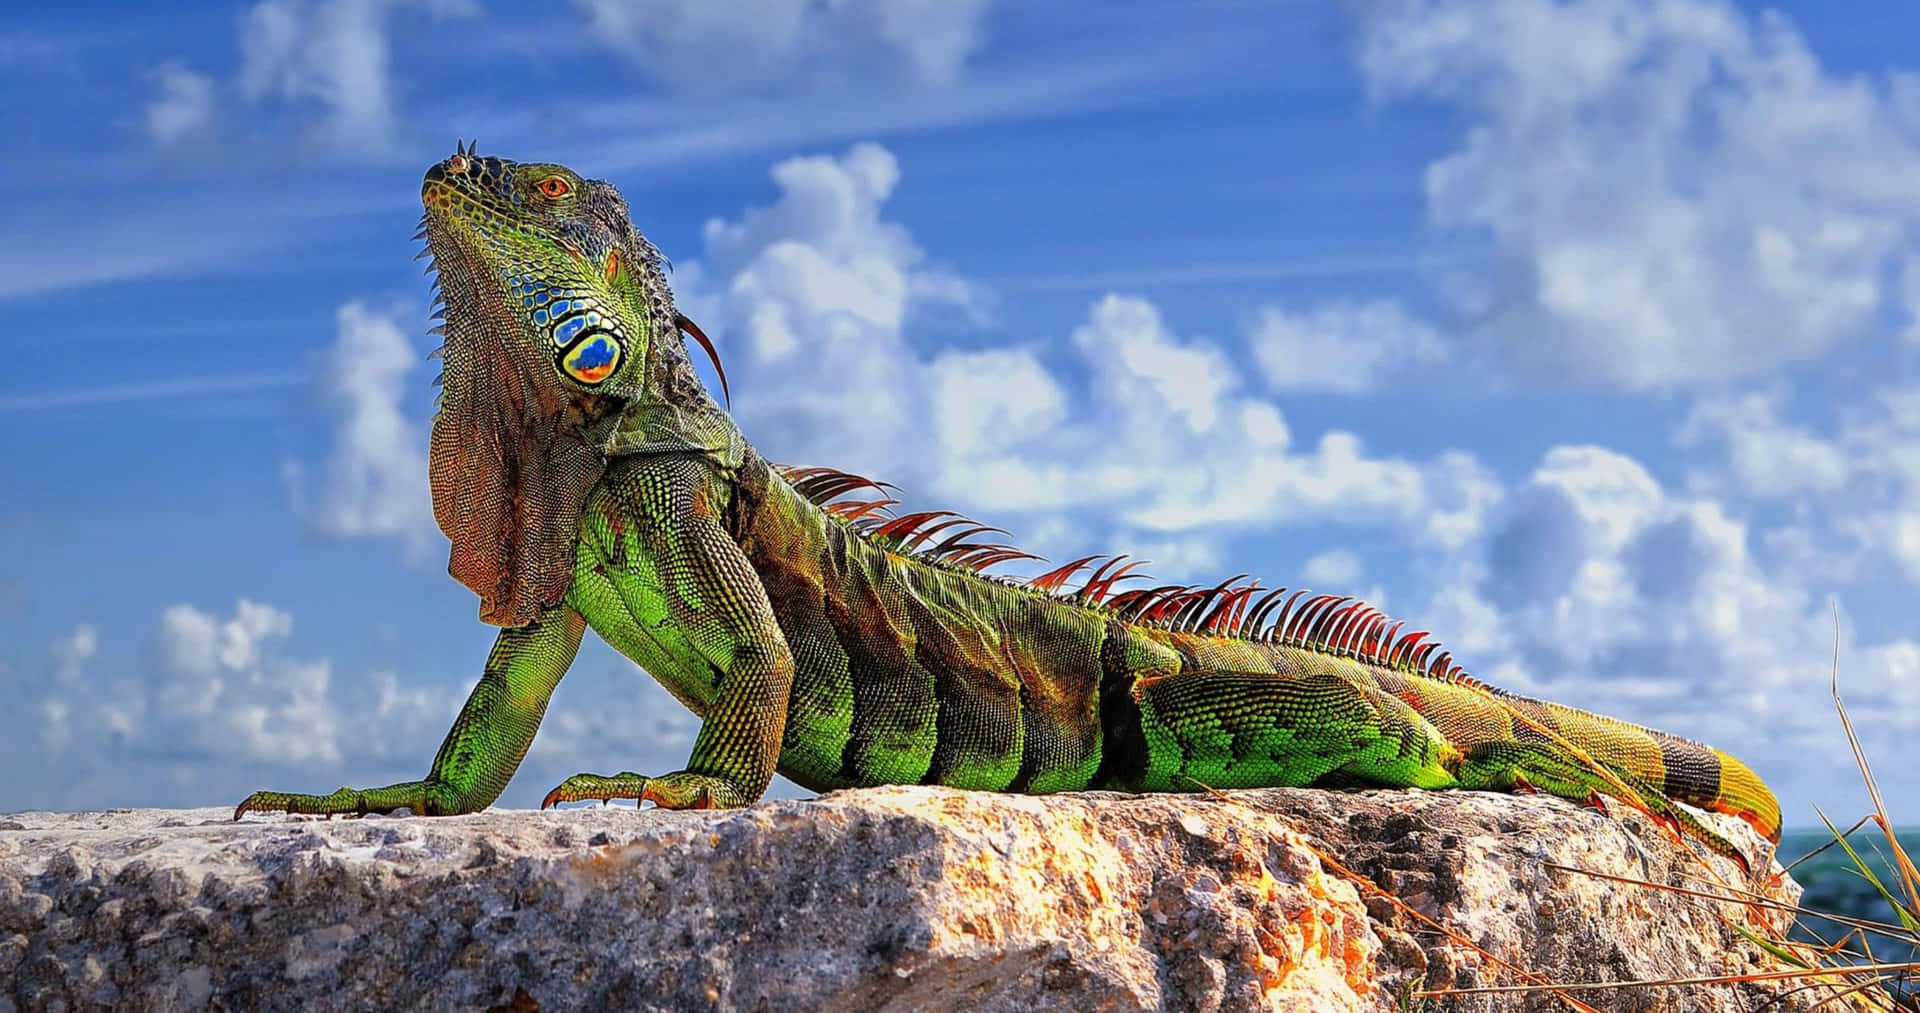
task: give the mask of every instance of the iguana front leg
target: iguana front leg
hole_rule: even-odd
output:
[[[442,744],[425,779],[369,789],[341,788],[327,796],[263,791],[252,794],[235,809],[236,821],[248,811],[323,814],[385,813],[404,808],[417,815],[450,815],[479,811],[495,800],[507,785],[534,738],[552,692],[576,656],[585,628],[584,618],[565,604],[546,609],[528,626],[501,630],[483,673]]]
[[[635,603],[634,614],[651,613],[650,605],[664,604],[666,622],[675,625],[699,656],[689,661],[707,671],[713,681],[701,728],[685,769],[662,776],[578,774],[549,792],[542,808],[566,801],[624,798],[652,801],[666,809],[745,807],[763,795],[778,762],[795,664],[764,588],[744,552],[720,523],[726,491],[703,461],[689,456],[647,465],[609,481],[621,519],[627,554],[644,553],[646,570],[657,575],[657,582],[611,576],[622,596],[647,596],[648,604]]]

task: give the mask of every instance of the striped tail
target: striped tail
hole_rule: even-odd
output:
[[[1674,735],[1559,704],[1506,695],[1503,701],[1532,716],[1550,715],[1549,726],[1608,768],[1658,790],[1669,798],[1701,808],[1738,817],[1771,842],[1778,843],[1781,832],[1781,813],[1775,796],[1749,766],[1722,750]]]
[[[1778,801],[1755,772],[1733,756],[1714,748],[1687,743],[1694,748],[1704,750],[1719,762],[1718,790],[1714,798],[1696,800],[1683,796],[1675,796],[1712,811],[1726,813],[1739,817],[1770,841],[1777,844],[1780,840],[1782,821]]]

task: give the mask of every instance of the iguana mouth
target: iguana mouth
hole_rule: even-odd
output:
[[[564,598],[572,582],[574,544],[586,497],[604,469],[605,459],[585,431],[614,408],[606,400],[567,389],[554,374],[542,335],[532,334],[508,294],[496,263],[511,258],[501,237],[512,227],[511,208],[493,188],[505,185],[510,164],[463,150],[429,169],[422,184],[423,230],[444,311],[440,408],[431,433],[429,475],[436,522],[451,541],[449,573],[480,596],[480,619],[499,626],[523,626]]]

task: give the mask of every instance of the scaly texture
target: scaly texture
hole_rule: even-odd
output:
[[[1429,640],[1352,599],[1265,590],[1238,577],[1214,586],[1119,589],[1139,574],[1121,558],[1077,560],[1021,585],[985,575],[986,568],[1027,555],[992,540],[995,530],[942,510],[896,514],[890,487],[828,468],[776,468],[757,455],[692,372],[681,334],[703,335],[675,311],[657,251],[635,230],[619,192],[554,164],[518,164],[461,150],[426,173],[424,233],[445,293],[445,392],[434,430],[431,473],[436,518],[453,543],[451,573],[481,596],[481,618],[504,627],[483,678],[422,782],[320,796],[258,792],[237,811],[470,813],[496,799],[517,766],[586,626],[639,663],[704,720],[686,769],[661,776],[581,774],[562,783],[546,801],[640,797],[671,808],[744,806],[760,796],[776,770],[813,789],[900,783],[1037,793],[1094,788],[1154,791],[1325,784],[1542,791],[1598,805],[1603,795],[1623,799],[1743,862],[1739,851],[1675,801],[1735,815],[1777,841],[1778,803],[1748,767],[1708,746],[1563,706],[1506,694],[1476,682]]]

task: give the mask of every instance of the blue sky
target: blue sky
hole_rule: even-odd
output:
[[[412,258],[419,172],[467,137],[493,155],[564,162],[623,187],[642,229],[674,260],[677,297],[722,347],[743,428],[773,459],[858,469],[1003,526],[1049,558],[1132,550],[1168,579],[1236,574],[1368,597],[1436,634],[1486,680],[1707,740],[1749,759],[1780,792],[1791,825],[1865,806],[1827,691],[1837,608],[1840,682],[1898,819],[1920,820],[1920,774],[1907,765],[1920,699],[1920,76],[1900,41],[1920,37],[1920,9],[1898,2],[1765,8],[1697,0],[1436,0],[1370,3],[612,2],[520,6],[444,0],[268,0],[259,4],[29,8],[0,15],[0,307],[11,368],[0,382],[0,689],[0,808],[228,804],[257,787],[318,791],[421,774],[492,641],[471,595],[448,578],[425,496],[424,435],[432,399],[424,279]],[[527,806],[568,773],[678,768],[697,724],[641,672],[602,646],[587,648],[504,803]]]

